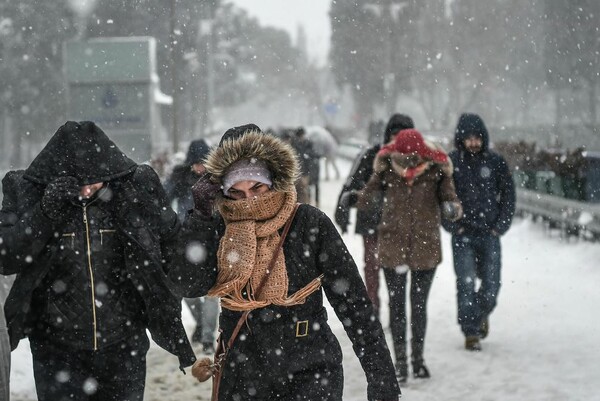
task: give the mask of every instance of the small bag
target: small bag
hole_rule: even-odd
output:
[[[222,365],[226,358],[228,351],[232,346],[241,328],[246,321],[250,311],[243,312],[227,344],[224,342],[222,330],[217,341],[217,346],[213,360],[207,357],[197,360],[192,367],[192,374],[198,381],[203,382],[212,377],[213,383],[211,401],[218,401],[219,387],[222,374]],[[282,247],[291,225],[299,205],[300,204],[296,204],[291,215],[286,223],[276,250],[270,263],[267,271],[272,271],[274,265],[278,254]],[[265,275],[262,280],[255,293],[255,298],[258,298],[266,281],[269,276]]]

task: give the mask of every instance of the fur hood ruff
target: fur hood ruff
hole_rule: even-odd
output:
[[[213,149],[207,157],[204,165],[214,181],[222,184],[222,179],[231,165],[240,160],[247,159],[257,159],[265,162],[272,175],[273,189],[279,192],[286,192],[294,188],[294,184],[299,176],[299,165],[296,153],[291,146],[275,136],[257,131],[247,131],[243,136],[226,140],[218,147]]]

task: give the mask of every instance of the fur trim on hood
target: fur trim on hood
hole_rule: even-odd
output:
[[[294,188],[294,184],[299,176],[299,165],[296,154],[292,147],[278,138],[258,131],[247,131],[244,135],[223,141],[221,145],[211,151],[207,157],[204,165],[212,177],[213,181],[221,184],[224,176],[231,165],[240,160],[247,159],[256,159],[264,161],[272,175],[273,189],[279,192],[286,192]]]

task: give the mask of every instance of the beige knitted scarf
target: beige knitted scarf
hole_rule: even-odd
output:
[[[280,238],[279,231],[290,217],[295,207],[296,201],[296,191],[286,192],[269,191],[263,195],[236,200],[223,200],[219,206],[219,210],[226,223],[225,233],[221,239],[217,255],[218,261],[218,273],[217,282],[207,295],[220,297],[222,307],[236,311],[252,310],[272,304],[284,306],[289,306],[303,303],[308,296],[320,288],[321,276],[315,279],[292,295],[288,296],[288,279],[283,250],[279,251],[272,272],[267,269],[279,244]],[[256,300],[255,293],[265,275],[269,275]]]

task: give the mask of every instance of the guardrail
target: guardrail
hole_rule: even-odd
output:
[[[352,161],[354,161],[359,154],[365,149],[370,146],[367,142],[350,140],[348,141],[340,142],[336,150],[336,155],[341,158]]]
[[[524,189],[517,189],[517,211],[524,212],[535,216],[539,216],[564,228],[576,232],[583,230],[592,233],[596,238],[600,238],[600,203],[591,203],[578,201]]]

